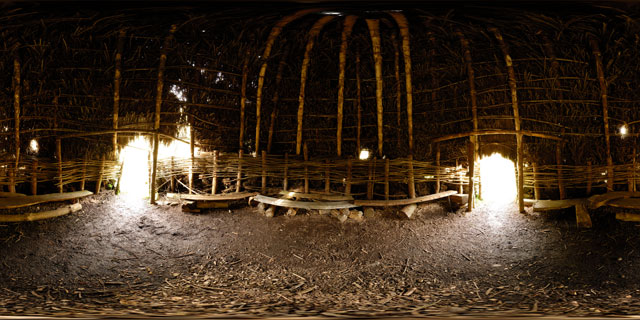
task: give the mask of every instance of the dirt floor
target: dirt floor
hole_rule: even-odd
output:
[[[640,234],[637,224],[615,220],[611,209],[592,212],[594,229],[577,230],[572,212],[541,215],[536,213],[521,214],[511,205],[493,208],[481,203],[473,213],[450,212],[447,202],[423,205],[415,219],[402,219],[390,209],[365,218],[363,222],[348,220],[343,223],[328,215],[304,214],[267,218],[241,203],[231,210],[216,209],[203,214],[183,213],[179,206],[164,205],[152,206],[141,200],[133,200],[106,192],[82,200],[83,211],[49,221],[0,225],[0,315],[50,314],[61,315],[96,314],[162,314],[175,315],[198,314],[238,315],[409,316],[436,315],[583,315],[638,314],[640,310]]]

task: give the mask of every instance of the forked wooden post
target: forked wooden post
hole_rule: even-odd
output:
[[[563,179],[562,164],[562,157],[561,142],[556,143],[556,157],[557,173],[557,177],[559,193],[559,197],[561,200],[566,198],[566,196]]]
[[[62,158],[62,154],[61,139],[57,138],[59,139],[56,139],[56,153],[57,161],[58,181],[58,189],[60,193],[63,193],[63,177]]]
[[[238,152],[238,168],[236,186],[236,192],[240,192],[242,184],[242,163],[243,151],[241,148]]]
[[[611,150],[609,126],[608,103],[608,86],[605,77],[602,59],[602,55],[599,48],[598,42],[595,38],[591,38],[590,43],[596,63],[597,71],[601,92],[601,98],[605,141],[607,166],[607,191],[609,192],[614,191],[614,177],[613,162],[611,154]]]
[[[31,194],[33,195],[37,195],[37,186],[38,182],[37,178],[38,170],[38,160],[39,159],[35,158],[32,164],[31,183]]]
[[[288,160],[288,153],[285,153],[284,162],[284,169],[283,176],[284,174],[283,183],[283,190],[286,191],[287,191],[288,187],[288,165],[289,167]]]
[[[266,151],[263,150],[261,153],[261,192],[262,194],[266,194],[267,182],[267,170],[266,155]]]
[[[413,160],[413,156],[411,153],[408,157],[408,171],[409,176],[408,187],[409,197],[411,198],[415,198],[416,196],[415,186],[414,169]]]
[[[389,200],[389,176],[390,162],[389,158],[387,158],[385,159],[384,178],[384,186],[385,200]]]
[[[368,169],[367,190],[367,199],[372,201],[373,197],[373,191],[374,187],[373,180],[373,169],[375,161],[375,157],[374,156],[373,161],[368,159]]]
[[[212,183],[211,194],[216,194],[217,192],[217,180],[218,162],[218,158],[219,154],[218,150],[214,150],[213,153],[213,166],[212,179]]]
[[[344,190],[345,195],[347,195],[351,194],[352,171],[352,166],[353,160],[351,156],[349,156],[347,160],[347,175],[345,183],[345,192]]]
[[[540,198],[540,193],[539,180],[537,163],[533,162],[532,165],[533,170],[534,190],[534,198],[535,200],[539,200]]]
[[[303,147],[304,167],[304,193],[309,193],[309,180],[308,163],[307,165],[308,157],[308,147],[306,142],[305,142]]]
[[[592,190],[592,163],[590,159],[587,163],[587,188],[586,190],[587,196],[591,194]]]
[[[82,177],[81,179],[80,190],[85,190],[86,180],[87,170],[88,152],[85,152],[83,160]]]
[[[96,184],[95,194],[99,194],[101,187],[102,182],[104,173],[105,159],[105,155],[103,154],[101,159],[99,172],[98,177]],[[152,198],[155,198],[155,196],[156,195],[152,194]]]
[[[475,152],[475,147],[474,143],[475,137],[473,137],[469,140],[468,147],[468,164],[469,168],[468,172],[469,176],[468,183],[468,205],[466,211],[471,212],[474,207],[474,186]]]
[[[328,159],[326,160],[325,161],[325,193],[330,193],[330,163]]]
[[[439,193],[441,189],[441,177],[440,162],[441,158],[440,143],[436,143],[436,193]]]

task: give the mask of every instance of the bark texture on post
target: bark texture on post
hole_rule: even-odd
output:
[[[164,78],[164,72],[166,63],[168,48],[175,32],[177,28],[176,25],[172,25],[169,32],[169,35],[165,38],[161,53],[158,69],[158,73],[155,104],[155,114],[153,142],[153,153],[152,166],[150,194],[150,203],[155,205],[156,201],[155,196],[157,187],[156,186],[157,165],[159,144],[159,134],[161,109],[163,100]]]
[[[308,34],[308,38],[305,50],[301,71],[300,90],[298,102],[299,102],[297,117],[296,151],[296,155],[300,155],[302,144],[302,130],[304,110],[305,95],[307,75],[309,64],[311,51],[312,51],[316,38],[324,26],[335,18],[332,16],[325,16],[318,20],[312,27]]]
[[[358,17],[350,15],[345,18],[344,25],[341,37],[341,44],[339,56],[339,67],[338,90],[337,122],[336,144],[337,148],[337,155],[339,158],[342,154],[342,140],[343,120],[344,98],[344,85],[345,79],[346,59],[348,43],[348,39],[352,31],[354,25]]]
[[[376,103],[377,127],[378,156],[383,156],[383,145],[384,141],[383,136],[383,86],[382,65],[381,42],[379,31],[379,19],[366,19],[371,38],[373,53],[375,71],[376,85]]]
[[[493,33],[499,45],[504,57],[508,75],[508,81],[511,93],[511,98],[514,120],[514,125],[516,133],[517,151],[517,171],[518,177],[517,181],[518,195],[518,204],[520,212],[525,212],[524,205],[524,174],[523,151],[523,136],[521,132],[521,122],[519,112],[516,79],[512,59],[509,53],[509,49],[500,32],[497,28],[492,28],[488,29]]]
[[[608,85],[605,77],[602,57],[597,40],[591,37],[590,42],[596,63],[597,73],[601,91],[601,97],[605,142],[607,162],[607,192],[614,191],[614,179],[613,162],[611,154],[611,148],[609,126],[608,103]]]
[[[301,10],[279,20],[271,30],[261,58],[263,62],[260,69],[258,79],[258,83],[256,95],[256,112],[258,127],[256,131],[256,152],[259,152],[259,143],[260,139],[259,134],[259,125],[260,121],[259,116],[262,104],[262,95],[265,77],[269,58],[274,44],[277,38],[281,33],[284,27],[293,21],[307,14],[319,11],[321,9],[312,9]],[[276,91],[278,87],[276,83]]]
[[[413,133],[413,118],[412,81],[412,73],[410,41],[409,24],[404,14],[397,12],[392,12],[391,15],[395,20],[398,25],[402,39],[403,59],[404,59],[405,71],[406,101],[407,107],[407,125],[409,148],[410,155],[413,155],[414,148]]]
[[[122,60],[122,53],[124,45],[124,40],[126,33],[123,28],[119,33],[116,52],[115,61],[114,87],[113,106],[113,129],[117,131],[114,132],[113,141],[113,156],[114,160],[117,160],[118,148],[118,132],[117,134],[118,127],[119,115],[120,93],[121,80]]]
[[[32,165],[31,186],[31,194],[33,195],[37,195],[37,185],[38,163],[38,159],[34,159],[34,161]]]
[[[288,188],[288,153],[285,153],[284,162],[284,168],[283,177],[284,175],[283,182],[283,189],[285,192]]]
[[[345,183],[345,189],[344,193],[347,195],[351,194],[351,190],[352,172],[352,164],[353,160],[351,156],[349,156],[347,160],[347,175]]]
[[[436,188],[435,192],[438,193],[440,192],[441,188],[440,168],[441,153],[440,148],[440,143],[436,143]]]
[[[261,153],[261,192],[262,194],[266,194],[267,182],[267,173],[266,168],[267,170],[266,157],[266,151],[263,150]]]
[[[190,156],[189,177],[189,194],[193,194],[194,173],[193,171],[195,167],[195,150],[194,137],[193,120],[190,116],[189,118],[190,122],[189,132],[190,140],[189,138],[190,150]]]

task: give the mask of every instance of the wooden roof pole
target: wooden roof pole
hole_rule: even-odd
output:
[[[360,65],[360,54],[357,50],[356,57],[356,97],[357,119],[356,145],[356,155],[358,155],[361,149],[361,131],[362,115],[361,92],[361,88]]]
[[[524,205],[524,182],[523,147],[523,135],[521,131],[521,125],[518,104],[516,79],[512,59],[510,56],[508,47],[498,29],[493,27],[488,30],[493,33],[497,41],[504,56],[508,74],[508,82],[511,93],[511,97],[514,119],[514,125],[516,133],[517,149],[517,160],[518,178],[517,176],[518,200],[519,210],[521,213],[525,212]]]
[[[607,163],[607,191],[614,191],[614,181],[613,162],[611,154],[611,149],[609,127],[608,105],[607,88],[607,82],[605,78],[601,51],[600,51],[597,39],[590,37],[590,43],[596,63],[598,78],[601,90],[601,98],[603,113],[603,123],[606,149]]]
[[[396,84],[395,83],[396,95],[397,129],[396,127],[397,135],[397,146],[399,150],[401,146],[400,136],[401,137],[400,131],[401,123],[401,116],[402,98],[401,96],[402,92],[400,76],[399,59],[399,55],[400,55],[397,37],[395,33],[392,36],[392,41],[394,48],[394,72]]]
[[[246,52],[245,57],[243,61],[242,74],[241,92],[240,101],[240,119],[239,148],[242,149],[243,145],[245,126],[245,121],[246,103],[247,99],[246,96],[246,90],[248,79],[248,68],[250,52],[249,47]],[[259,131],[259,127],[257,124],[257,128]]]
[[[169,35],[165,38],[162,49],[158,69],[158,75],[155,105],[155,115],[153,141],[153,157],[151,178],[150,203],[155,204],[156,202],[155,195],[157,187],[156,184],[157,166],[159,143],[159,136],[160,120],[164,82],[164,70],[166,65],[167,53],[170,43],[177,28],[176,25],[172,25],[169,32]]]
[[[302,144],[302,130],[304,110],[305,92],[307,75],[310,58],[310,54],[314,45],[315,39],[326,24],[335,18],[333,16],[324,16],[315,22],[308,34],[308,38],[307,42],[301,71],[301,75],[299,99],[299,105],[297,115],[296,153],[296,155],[300,155]]]
[[[410,44],[410,36],[408,22],[406,18],[402,13],[396,12],[389,13],[395,20],[398,25],[402,39],[403,59],[404,59],[405,71],[406,101],[407,107],[407,124],[409,147],[410,154],[413,155],[414,148],[413,133],[413,119],[412,114],[413,110],[412,91],[411,53]]]
[[[14,118],[15,140],[15,164],[13,170],[12,175],[10,175],[10,183],[9,188],[9,192],[16,193],[16,187],[15,180],[18,175],[19,164],[20,158],[20,115],[21,79],[21,67],[19,58],[16,51],[14,59],[13,81],[14,97]],[[18,44],[15,50],[17,50]]]
[[[119,111],[120,95],[121,75],[122,61],[122,54],[124,43],[124,38],[127,32],[123,29],[121,29],[118,36],[117,46],[115,60],[114,90],[113,103],[113,129],[118,130]],[[114,160],[117,160],[118,150],[118,134],[116,130],[113,136],[113,156]]]
[[[381,41],[379,31],[379,19],[366,19],[366,20],[370,34],[372,45],[375,70],[376,84],[376,97],[377,129],[378,151],[379,156],[383,157],[383,89],[382,66]]]
[[[344,98],[344,88],[345,76],[346,58],[348,43],[348,39],[352,31],[354,25],[358,17],[350,15],[345,18],[341,39],[341,44],[339,56],[339,67],[338,90],[337,122],[337,131],[336,135],[337,155],[339,158],[342,154],[342,140],[343,120]]]
[[[273,105],[273,109],[270,118],[270,124],[269,128],[268,137],[267,152],[271,153],[273,142],[273,136],[278,109],[279,95],[279,87],[282,80],[282,74],[284,70],[288,50],[285,50],[285,54],[282,55],[278,66],[275,85],[275,91],[274,95],[272,99]]]
[[[322,10],[323,9],[316,8],[312,9],[301,10],[283,18],[277,22],[275,26],[271,29],[262,57],[263,62],[259,71],[258,84],[256,96],[256,118],[257,122],[256,129],[256,152],[259,152],[260,134],[260,119],[262,100],[262,96],[264,81],[268,64],[268,59],[270,56],[273,45],[285,26],[295,20],[305,15]]]

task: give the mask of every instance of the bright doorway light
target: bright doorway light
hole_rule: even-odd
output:
[[[29,151],[32,153],[38,153],[39,149],[39,145],[37,141],[38,140],[32,139],[29,144]]]
[[[480,179],[482,190],[482,197],[484,201],[491,203],[506,204],[514,201],[517,195],[515,167],[514,162],[497,153],[495,153],[489,156],[481,158],[479,162],[480,170]]]
[[[370,155],[370,151],[367,149],[363,149],[360,151],[359,158],[361,160],[365,160],[369,159]]]

